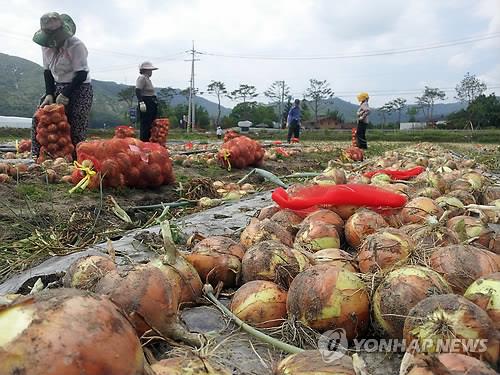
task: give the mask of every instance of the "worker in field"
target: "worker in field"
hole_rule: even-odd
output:
[[[368,93],[362,91],[357,97],[360,104],[359,108],[357,112],[357,129],[356,136],[357,146],[362,149],[367,149],[366,130],[368,123],[368,117],[370,110],[368,103],[369,97]]]
[[[151,128],[154,121],[157,117],[158,109],[158,103],[154,87],[150,79],[152,75],[153,70],[157,70],[159,68],[154,67],[151,62],[143,62],[138,69],[140,74],[136,82],[136,94],[139,104],[138,103],[140,124],[140,140],[145,142],[149,141],[151,133]]]
[[[222,130],[221,126],[218,126],[216,130],[216,134],[218,139],[222,139],[223,134],[223,130]]]
[[[85,44],[74,35],[76,31],[76,25],[69,15],[52,12],[43,15],[40,20],[41,29],[33,35],[33,41],[42,47],[42,53],[45,87],[45,93],[39,107],[55,103],[64,105],[70,127],[72,144],[76,146],[80,142],[85,140],[88,126],[90,112],[92,103],[93,93],[87,60],[88,52]],[[32,142],[32,155],[38,157],[40,153],[40,145],[36,139],[36,123],[33,119]]]
[[[292,137],[297,140],[299,139],[300,135],[301,118],[300,101],[299,99],[295,99],[294,104],[289,111],[287,118],[288,135],[287,138],[288,143],[291,143]]]

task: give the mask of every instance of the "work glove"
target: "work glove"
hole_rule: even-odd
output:
[[[40,104],[39,107],[41,108],[47,105],[53,104],[54,103],[54,99],[52,95],[49,94],[48,93]]]
[[[145,103],[142,100],[140,103],[139,101],[139,106],[140,112],[144,112],[142,113],[146,112],[147,108]]]
[[[59,94],[56,98],[56,103],[59,104],[63,104],[65,106],[69,104],[69,98],[63,95],[64,94]]]

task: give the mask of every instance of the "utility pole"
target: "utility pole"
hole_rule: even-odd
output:
[[[188,110],[188,121],[186,129],[187,132],[190,132],[195,124],[195,84],[194,79],[195,75],[194,70],[194,62],[200,60],[195,58],[195,54],[199,53],[194,49],[194,41],[192,41],[192,49],[186,52],[191,52],[191,60],[184,60],[187,61],[191,61],[191,73],[189,93]]]

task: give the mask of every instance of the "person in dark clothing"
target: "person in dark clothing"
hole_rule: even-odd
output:
[[[86,139],[86,135],[92,103],[93,93],[87,60],[88,52],[83,42],[74,36],[76,29],[76,25],[69,15],[52,12],[43,15],[40,20],[41,29],[33,35],[33,41],[42,47],[42,51],[45,86],[45,94],[40,103],[40,107],[56,103],[64,105],[66,114],[70,125],[71,139],[74,146]],[[36,119],[33,117],[32,128],[32,154],[35,158],[40,156],[40,145],[36,139]]]
[[[157,118],[158,108],[158,104],[157,99],[153,85],[150,79],[152,75],[153,70],[157,70],[159,68],[154,67],[151,62],[143,62],[140,66],[139,70],[140,74],[136,82],[136,94],[139,104],[138,104],[140,124],[140,140],[145,142],[149,141],[151,134],[151,129],[153,121]]]
[[[356,139],[358,147],[362,149],[367,149],[366,130],[368,123],[368,116],[370,112],[370,109],[368,105],[369,95],[365,92],[361,92],[357,97],[358,101],[360,102],[360,106],[357,112],[358,124],[357,126]]]
[[[300,136],[301,117],[300,104],[300,100],[295,98],[294,104],[290,110],[288,114],[287,120],[288,134],[287,139],[288,143],[291,143],[292,137],[298,139]]]

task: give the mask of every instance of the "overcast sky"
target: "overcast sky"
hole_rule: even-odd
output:
[[[275,80],[285,80],[295,97],[302,98],[311,78],[328,81],[336,96],[354,103],[358,91],[370,92],[372,106],[379,106],[400,95],[412,103],[426,85],[445,89],[450,101],[454,101],[454,88],[467,71],[485,81],[491,92],[500,93],[500,0],[353,0],[345,1],[323,0],[99,0],[74,1],[28,0],[0,0],[0,52],[19,56],[41,64],[41,50],[30,38],[39,27],[39,17],[45,12],[54,11],[70,14],[77,26],[76,35],[88,46],[91,75],[95,78],[134,85],[140,61],[149,60],[160,68],[152,77],[154,86],[188,88],[191,68],[186,52],[194,39],[196,51],[201,52],[195,65],[197,87],[203,92],[211,80],[223,81],[229,90],[235,90],[241,83],[255,85],[260,94]],[[232,107],[235,103],[225,99],[224,104]],[[263,94],[257,100],[267,102]]]

